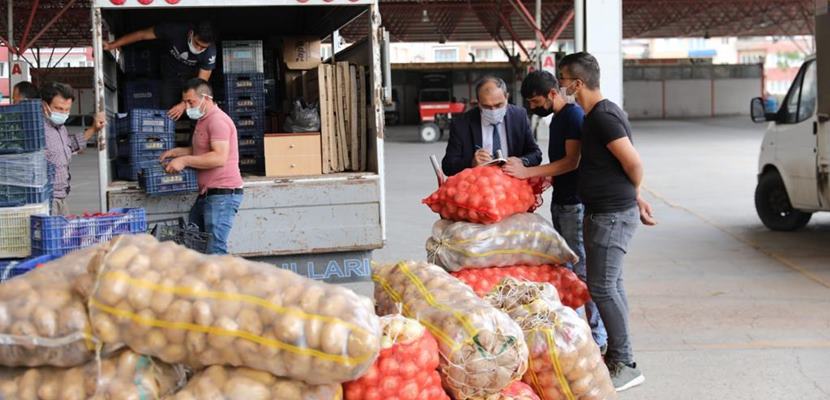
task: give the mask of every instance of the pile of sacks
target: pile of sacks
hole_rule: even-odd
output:
[[[230,256],[206,256],[170,242],[160,243],[148,235],[122,236],[96,247],[75,252],[0,285],[0,366],[27,367],[0,384],[0,399],[130,399],[153,398],[194,399],[220,398],[237,399],[342,399],[341,383],[359,378],[373,365],[380,349],[380,324],[371,299],[361,297],[345,288],[314,281],[275,267]]]
[[[481,295],[491,290],[502,278],[510,276],[529,280],[547,282],[555,285],[567,305],[576,308],[582,306],[589,298],[587,287],[574,273],[560,265],[577,262],[578,258],[548,220],[532,212],[540,203],[541,193],[547,186],[538,180],[522,180],[506,175],[497,165],[467,169],[447,179],[438,190],[423,201],[443,218],[433,225],[432,235],[425,244],[429,261],[442,267],[472,287]]]

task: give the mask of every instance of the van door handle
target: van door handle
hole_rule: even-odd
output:
[[[816,135],[817,135],[818,129],[818,123],[819,122],[815,121],[813,123],[813,134]]]

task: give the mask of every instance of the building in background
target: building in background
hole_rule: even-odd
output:
[[[48,80],[51,74],[48,70],[53,69],[58,70],[62,68],[91,68],[95,64],[92,55],[92,48],[57,48],[55,49],[31,49],[25,53],[25,59],[31,63],[30,70],[36,69],[40,64],[42,72],[41,75],[44,79]],[[9,92],[10,66],[8,48],[4,46],[0,48],[0,92],[6,102],[9,97]],[[59,71],[54,71],[55,75],[60,75]]]
[[[793,37],[751,37],[683,38],[631,39],[623,41],[623,54],[626,59],[680,59],[685,58],[708,59],[714,64],[764,64],[764,89],[768,93],[779,97],[785,95],[801,64],[805,58],[814,53],[814,41],[812,36],[795,36]]]

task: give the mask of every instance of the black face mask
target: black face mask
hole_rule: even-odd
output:
[[[530,109],[531,112],[536,115],[543,118],[553,114],[553,104],[549,98],[545,97],[545,104],[542,106]],[[548,105],[550,108],[548,109]]]
[[[530,111],[534,114],[540,117],[546,117],[552,114],[553,112],[552,108],[548,109],[543,106],[541,107],[531,108]]]

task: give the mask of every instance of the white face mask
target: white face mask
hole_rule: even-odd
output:
[[[484,121],[489,124],[497,124],[502,122],[505,116],[507,108],[508,107],[504,106],[496,109],[490,109],[480,108]]]
[[[567,104],[572,104],[576,103],[575,97],[574,93],[568,93],[568,87],[560,87],[558,90],[558,94],[565,100]]]
[[[188,43],[189,51],[193,54],[197,55],[202,53],[207,50],[204,48],[200,50],[199,50],[194,46],[193,41],[193,36],[192,33],[188,39]]]

